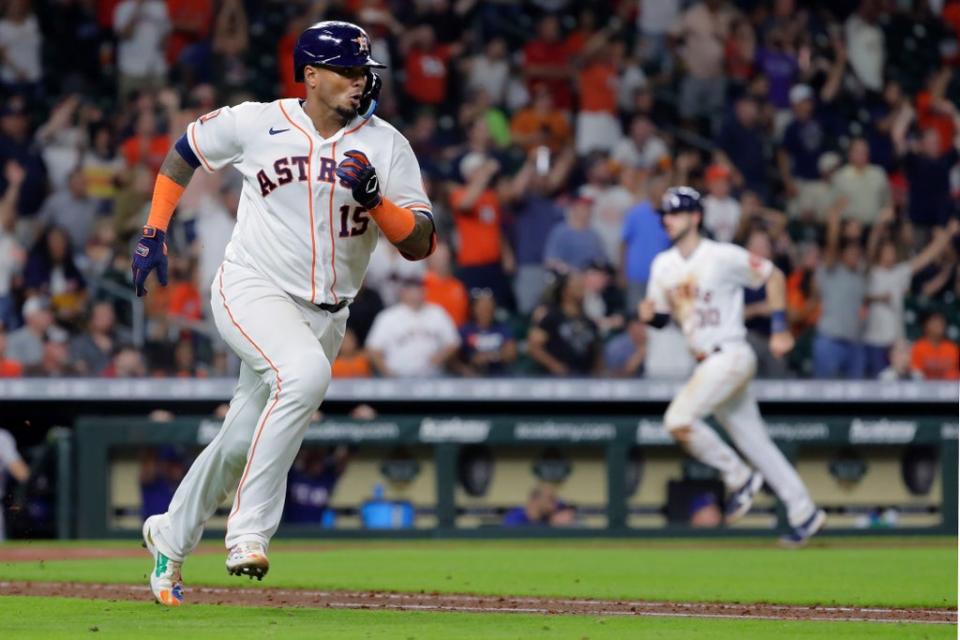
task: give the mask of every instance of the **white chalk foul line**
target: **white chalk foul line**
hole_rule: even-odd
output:
[[[720,619],[788,621],[805,622],[811,621],[899,623],[943,624],[954,624],[953,622],[936,620],[927,621],[909,620],[893,618],[840,617],[818,616],[806,618],[792,618],[777,616],[754,614],[729,614],[698,612],[685,613],[677,612],[599,610],[587,612],[572,612],[565,615],[595,616],[608,617],[612,616],[651,617],[703,618]],[[556,614],[556,610],[545,608],[515,607],[498,606],[494,609],[490,607],[412,604],[363,603],[352,602],[326,602],[328,608],[347,609],[370,609],[408,611],[437,611],[471,613],[510,613],[533,614]]]
[[[921,609],[834,607],[748,603],[673,602],[613,600],[621,607],[698,609],[706,607],[735,610],[758,605],[770,610],[808,614],[851,613],[900,614],[913,615],[922,614],[945,615],[957,618],[957,611],[930,611]],[[274,589],[269,592],[278,596],[303,596],[324,598],[343,597],[366,599],[417,600],[436,596],[446,601],[469,602],[494,606],[499,610],[508,611],[503,605],[504,601],[520,604],[543,604],[543,598],[503,596],[487,596],[460,594],[418,594],[410,593],[303,590]],[[550,604],[574,606],[591,605],[603,606],[611,604],[611,600],[550,598]],[[709,617],[700,613],[686,614],[675,612],[660,613],[648,612],[638,614],[634,612],[608,611],[603,615],[641,615]],[[904,620],[896,618],[855,618],[818,616],[810,619],[837,620],[859,620],[897,622]],[[234,593],[236,589],[202,587],[198,589],[211,593]],[[741,618],[743,614],[709,614],[709,616]],[[745,614],[756,615],[760,619],[785,619],[777,616],[762,616],[758,614]],[[934,621],[938,623],[953,624],[953,621]],[[541,611],[548,613],[552,610],[548,608]],[[480,608],[487,611],[491,607]]]

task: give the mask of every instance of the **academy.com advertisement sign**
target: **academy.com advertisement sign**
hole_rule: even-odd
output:
[[[617,424],[610,422],[595,423],[591,422],[525,421],[516,424],[514,428],[514,438],[521,441],[534,440],[564,441],[571,442],[598,442],[614,440],[617,436]]]
[[[332,420],[310,425],[304,437],[304,442],[358,443],[364,442],[397,440],[401,438],[401,425],[394,421],[375,421],[365,422]],[[212,420],[207,420],[200,423],[197,434],[197,443],[201,445],[209,444],[220,430],[223,422]]]
[[[828,423],[820,421],[802,421],[794,422],[779,421],[767,423],[767,429],[770,436],[774,441],[795,442],[825,442],[831,440],[831,428]],[[635,424],[635,443],[645,445],[664,445],[673,444],[673,440],[661,421],[644,419]],[[843,425],[835,425],[839,427]]]
[[[438,442],[473,443],[483,442],[488,438],[492,424],[489,420],[453,418],[449,419],[438,419],[424,418],[420,424],[419,439],[423,442]]]
[[[310,425],[304,438],[305,442],[346,443],[373,443],[476,444],[480,443],[501,444],[519,443],[592,444],[599,446],[614,443],[659,447],[676,445],[659,417],[594,419],[565,417],[483,418],[455,417],[418,417],[410,416],[361,421],[342,419],[332,419]],[[766,424],[769,435],[775,442],[800,444],[903,445],[957,439],[957,422],[922,421],[906,419],[824,418],[772,418]],[[222,423],[216,420],[203,420],[198,427],[196,443],[205,446],[217,435]]]
[[[913,442],[917,433],[918,425],[915,421],[907,420],[870,420],[854,419],[850,426],[849,439],[852,444],[903,444]]]

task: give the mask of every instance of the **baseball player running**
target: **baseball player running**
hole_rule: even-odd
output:
[[[748,385],[756,370],[756,356],[746,341],[743,314],[743,287],[758,288],[766,283],[772,323],[770,350],[778,357],[790,351],[795,343],[785,324],[785,275],[770,262],[733,244],[715,242],[699,236],[703,217],[700,193],[689,187],[669,188],[662,198],[662,220],[673,247],[657,255],[652,264],[648,297],[639,304],[640,319],[656,328],[666,325],[672,316],[679,323],[698,364],[692,377],[670,404],[663,421],[671,436],[695,459],[719,470],[729,493],[724,515],[728,524],[747,514],[765,479],[785,505],[792,533],[780,540],[784,546],[802,546],[825,525],[826,513],[815,506],[800,477],[770,439]],[[703,420],[712,413],[755,469],[750,468]]]
[[[195,461],[176,492],[166,513],[148,518],[143,527],[144,544],[155,559],[149,582],[157,602],[174,607],[184,602],[181,565],[198,543],[205,523],[231,491],[236,491],[226,528],[227,571],[262,578],[268,571],[267,547],[281,520],[287,475],[302,442],[310,417],[324,398],[345,329],[349,305],[361,284],[380,231],[410,260],[425,259],[435,246],[435,230],[417,161],[407,140],[390,124],[373,115],[382,82],[371,68],[384,67],[370,56],[370,42],[366,32],[352,23],[328,21],[315,24],[301,33],[293,53],[296,78],[306,84],[306,100],[282,99],[267,103],[250,102],[213,111],[192,122],[167,155],[156,182],[150,215],[132,261],[137,296],[145,295],[147,275],[155,269],[161,286],[167,279],[165,232],[176,205],[197,166],[210,173],[231,164],[244,176],[236,227],[210,291],[213,315],[219,333],[242,360],[239,381],[220,432]]]

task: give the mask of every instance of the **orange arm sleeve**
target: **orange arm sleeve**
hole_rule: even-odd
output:
[[[146,226],[151,226],[162,231],[166,232],[178,202],[184,192],[185,188],[164,174],[159,174],[156,180],[151,207]]]
[[[407,238],[412,232],[415,226],[415,216],[412,210],[400,207],[383,197],[380,205],[370,211],[371,216],[388,239],[394,244]]]

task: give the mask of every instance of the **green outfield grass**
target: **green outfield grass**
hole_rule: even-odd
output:
[[[472,614],[347,611],[307,609],[267,609],[196,605],[174,610],[138,603],[10,596],[0,598],[0,637],[21,639],[88,638],[135,638],[139,640],[181,638],[199,639],[244,638],[335,638],[339,640],[450,640],[470,638],[489,640],[558,640],[621,640],[629,638],[736,640],[744,638],[828,638],[840,640],[931,639],[956,638],[956,627],[943,625],[872,624],[854,623],[707,620],[697,619],[556,617],[497,614]]]
[[[771,547],[771,542],[743,547],[743,543],[683,542],[504,542],[386,542],[316,545],[316,551],[294,550],[295,543],[279,543],[271,550],[271,575],[261,584],[226,575],[221,553],[192,556],[184,567],[186,585],[234,586],[333,589],[462,592],[511,595],[543,595],[592,598],[914,607],[957,607],[957,539],[944,539],[932,545],[929,539],[910,539],[878,548],[874,539],[859,546],[856,541],[830,542],[794,552]],[[0,579],[21,580],[143,583],[150,564],[145,551],[142,558],[54,561],[0,564]]]

